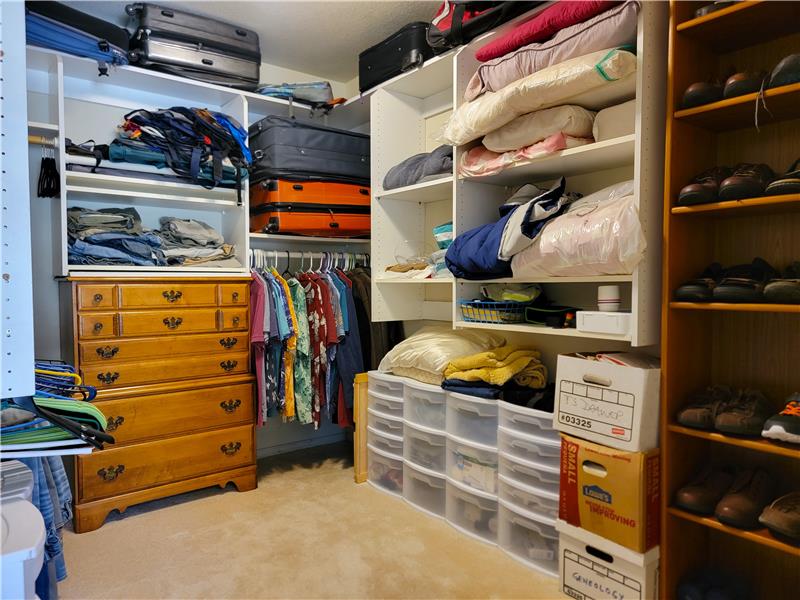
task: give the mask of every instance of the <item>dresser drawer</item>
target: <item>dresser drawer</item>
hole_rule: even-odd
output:
[[[149,359],[159,356],[169,356],[228,353],[247,351],[249,346],[248,334],[244,332],[234,333],[197,334],[192,335],[153,337],[79,342],[80,364],[100,363],[105,364]]]
[[[249,299],[249,284],[245,283],[237,283],[235,284],[220,284],[218,287],[219,296],[218,300],[220,305],[236,305],[247,306]]]
[[[114,436],[117,444],[132,442],[151,438],[184,434],[215,427],[226,427],[251,422],[253,418],[253,384],[240,384],[232,386],[222,386],[162,394],[138,396],[124,399],[103,401],[98,404],[108,420],[107,431]]]
[[[246,307],[240,308],[229,307],[219,308],[220,318],[220,327],[221,331],[247,330],[249,326],[248,321],[248,310]]]
[[[109,447],[105,450],[78,457],[78,472],[80,501],[84,502],[116,495],[214,472],[252,464],[254,460],[253,435],[253,425],[246,425],[117,448]]]
[[[160,334],[199,333],[218,331],[218,309],[210,308],[208,309],[182,309],[128,312],[120,313],[119,320],[119,335],[123,337],[133,337]]]
[[[215,306],[217,301],[215,284],[189,284],[167,282],[154,284],[119,284],[119,290],[120,308],[147,308],[181,306]]]
[[[85,339],[97,338],[98,339],[114,337],[118,334],[116,327],[116,313],[97,313],[78,314],[78,327],[79,337]]]
[[[115,285],[79,284],[77,287],[77,301],[79,310],[109,309],[117,307],[115,289]]]
[[[109,364],[97,363],[81,366],[81,371],[85,382],[98,388],[121,387],[166,381],[175,381],[200,377],[210,377],[223,375],[247,373],[249,369],[248,354],[240,352],[235,354],[222,354],[202,356],[154,358],[160,354],[156,348],[152,360]]]

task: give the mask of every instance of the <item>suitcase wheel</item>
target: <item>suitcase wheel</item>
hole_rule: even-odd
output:
[[[266,228],[265,229],[267,233],[277,233],[280,227],[278,219],[275,217],[271,217]]]
[[[143,3],[135,3],[131,4],[127,4],[125,8],[125,12],[130,16],[134,16],[138,13],[142,11],[143,7]]]

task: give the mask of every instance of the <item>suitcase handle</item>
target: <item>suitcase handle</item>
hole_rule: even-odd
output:
[[[333,210],[329,210],[329,212],[331,216],[331,222],[329,223],[329,227],[333,229],[338,229],[339,227],[339,223],[335,220],[335,216]]]

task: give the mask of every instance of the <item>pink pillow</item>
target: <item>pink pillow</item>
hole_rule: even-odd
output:
[[[597,0],[576,1],[566,0],[561,0],[532,17],[531,19],[520,24],[507,33],[480,48],[476,53],[476,59],[482,62],[488,61],[506,54],[528,44],[544,41],[550,38],[561,29],[582,22],[599,14],[620,3],[619,1]]]

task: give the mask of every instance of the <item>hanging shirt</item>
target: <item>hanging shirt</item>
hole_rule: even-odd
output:
[[[284,417],[292,420],[295,416],[294,371],[294,365],[296,357],[297,339],[297,321],[289,287],[287,283],[275,269],[272,269],[272,274],[281,286],[285,298],[286,308],[289,314],[289,324],[292,331],[285,341],[284,366],[285,395],[284,402]]]
[[[257,418],[258,425],[263,425],[266,418],[266,386],[264,356],[264,318],[266,313],[264,309],[266,290],[263,282],[256,273],[252,271],[250,286],[250,299],[252,319],[250,325],[250,342],[252,349],[253,365],[256,376]]]
[[[344,294],[351,317],[351,331],[338,345],[336,357],[337,372],[342,384],[345,406],[352,410],[354,399],[354,384],[355,376],[364,371],[364,360],[362,352],[355,306],[351,286],[352,282],[342,274],[340,274],[345,285],[345,290]]]
[[[321,286],[311,274],[305,273],[298,277],[299,281],[305,285],[307,314],[309,319],[309,335],[311,343],[310,351],[312,382],[312,419],[315,429],[319,427],[321,420],[321,411],[325,401],[325,376],[327,364],[327,350],[328,336],[326,315],[323,306],[323,295]]]
[[[310,347],[311,346],[308,315],[306,303],[306,293],[302,285],[295,277],[287,281],[297,322],[297,338],[296,359],[294,367],[294,389],[296,413],[298,421],[302,424],[312,423],[312,383]]]
[[[329,273],[328,275],[337,291],[339,296],[339,307],[342,315],[343,331],[345,335],[349,332],[349,324],[348,311],[345,292],[346,286],[340,277],[338,272],[334,270]]]

